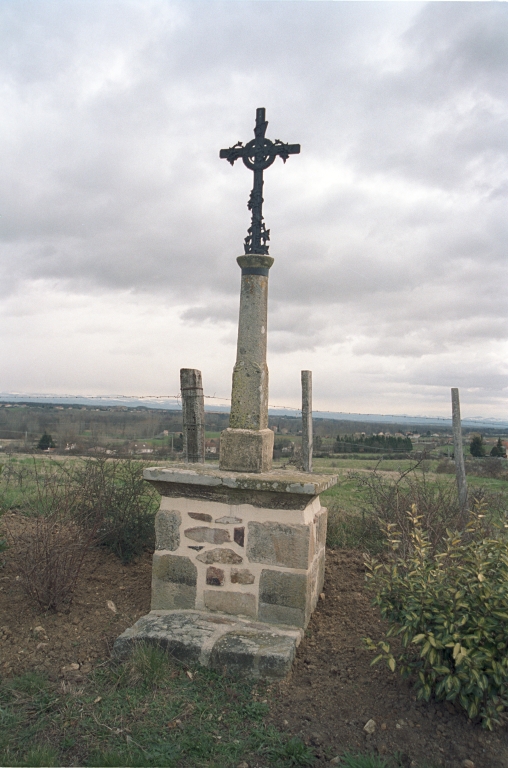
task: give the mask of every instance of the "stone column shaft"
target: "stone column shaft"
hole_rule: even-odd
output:
[[[312,412],[312,371],[301,371],[302,393],[302,460],[304,472],[312,472],[313,435]]]
[[[266,364],[268,275],[274,259],[266,255],[246,255],[238,257],[237,261],[242,270],[238,337],[236,362],[233,373],[230,427],[221,434],[220,465],[222,469],[259,472],[271,470],[273,447],[273,432],[268,429],[268,369]]]
[[[180,374],[183,420],[184,454],[188,463],[203,463],[205,459],[205,434],[204,411],[204,401],[201,372],[196,369],[181,369]]]

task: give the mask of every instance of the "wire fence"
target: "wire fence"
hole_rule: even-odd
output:
[[[0,393],[0,401],[9,404],[20,403],[35,404],[42,399],[59,405],[58,401],[67,400],[73,400],[74,404],[85,405],[87,401],[108,401],[110,405],[115,402],[129,402],[133,403],[139,401],[155,403],[161,405],[170,401],[175,401],[178,410],[182,407],[180,394],[162,395],[127,395],[123,394],[105,395],[48,394],[30,393]],[[346,416],[350,421],[354,417],[359,417],[355,420],[361,421],[365,419],[395,419],[410,420],[416,423],[435,423],[442,422],[451,424],[451,417],[425,415],[373,413],[367,412],[361,413],[345,411],[335,411],[320,409],[313,409],[312,414],[333,414],[335,420],[340,420],[339,416]],[[472,423],[491,424],[495,427],[506,425],[502,420],[492,417],[481,416],[467,417],[462,416],[462,422]],[[282,404],[269,404],[269,409],[293,412],[297,416],[301,415],[301,408]],[[230,404],[232,399],[214,395],[204,395],[205,401],[213,401]]]

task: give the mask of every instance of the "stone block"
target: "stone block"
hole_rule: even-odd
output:
[[[290,671],[295,656],[296,644],[294,637],[277,635],[272,633],[254,632],[247,629],[227,633],[215,643],[210,658],[210,667],[222,673],[225,668],[230,673],[240,675],[244,677],[259,677],[275,679],[282,679],[287,676]]]
[[[243,562],[243,558],[232,550],[225,548],[215,548],[217,549],[208,550],[197,556],[197,560],[206,564],[218,563],[225,564],[239,564]]]
[[[310,551],[310,526],[297,524],[293,525],[274,522],[261,523],[253,521],[248,523],[248,537],[247,554],[249,561],[305,570],[309,567]]]
[[[231,568],[230,575],[230,579],[232,583],[245,584],[252,584],[255,580],[255,576],[247,569]]]
[[[302,627],[306,626],[310,615],[310,587],[308,575],[268,570],[263,570],[260,577],[258,618],[269,623],[280,624],[285,624]]]
[[[151,606],[152,610],[169,610],[195,607],[197,575],[197,568],[189,558],[155,552],[153,558],[152,581],[152,597]]]
[[[220,544],[231,541],[230,533],[228,529],[220,529],[205,527],[197,527],[184,530],[185,536],[190,539],[199,542],[204,542],[214,544]]]
[[[242,547],[244,546],[245,531],[244,527],[240,527],[242,528],[234,528],[234,539],[235,543]]]
[[[193,519],[199,520],[199,521],[211,523],[212,521],[212,517],[210,514],[195,512],[188,512],[189,516]]]
[[[213,566],[208,566],[206,573],[206,584],[214,586],[222,586],[225,581],[225,576],[223,570]]]
[[[269,472],[272,466],[274,435],[273,431],[269,429],[254,430],[250,429],[235,429],[227,428],[221,432],[220,443],[220,469],[226,471],[249,472]]]
[[[164,550],[175,551],[180,546],[180,536],[181,514],[175,510],[159,510],[155,517],[155,526],[156,550]]]
[[[238,592],[220,591],[204,590],[204,606],[210,610],[217,611],[224,613],[250,617],[256,617],[256,599],[254,594]]]
[[[200,664],[215,669],[218,673],[238,674],[246,678],[282,679],[290,672],[298,642],[302,635],[302,629],[280,629],[218,613],[182,610],[183,611],[153,612],[141,618],[118,637],[114,645],[112,654],[116,659],[125,660],[138,645],[146,643],[164,648],[173,657],[184,663]]]
[[[238,518],[234,516],[223,516],[223,517],[216,519],[215,522],[217,524],[240,524],[243,522],[242,519]]]
[[[327,508],[323,508],[315,515],[314,522],[316,526],[316,541],[318,550],[326,546],[327,524]]]

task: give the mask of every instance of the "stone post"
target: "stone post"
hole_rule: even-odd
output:
[[[187,463],[203,463],[205,459],[205,434],[204,411],[204,401],[201,372],[196,369],[180,369],[180,376],[182,403],[184,452]]]
[[[461,421],[460,409],[459,392],[458,388],[451,388],[452,408],[452,419],[455,463],[459,502],[462,515],[466,514],[468,510],[468,497],[464,458],[463,451]]]
[[[230,427],[221,433],[220,454],[220,469],[250,472],[265,472],[271,469],[272,464],[274,433],[268,427],[268,370],[266,362],[268,275],[274,260],[271,256],[250,254],[238,257],[237,261],[242,270],[237,356],[233,373]]]
[[[302,393],[302,455],[303,471],[312,473],[313,434],[312,413],[312,371],[301,371]]]

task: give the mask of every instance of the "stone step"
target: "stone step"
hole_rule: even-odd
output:
[[[165,648],[177,660],[191,664],[199,664],[221,673],[232,674],[255,678],[272,679],[282,679],[289,675],[297,648],[303,636],[303,630],[289,627],[276,627],[258,622],[253,622],[229,615],[189,610],[157,611],[145,615],[119,636],[115,642],[112,653],[113,657],[122,660],[126,659],[137,644],[144,642]]]

